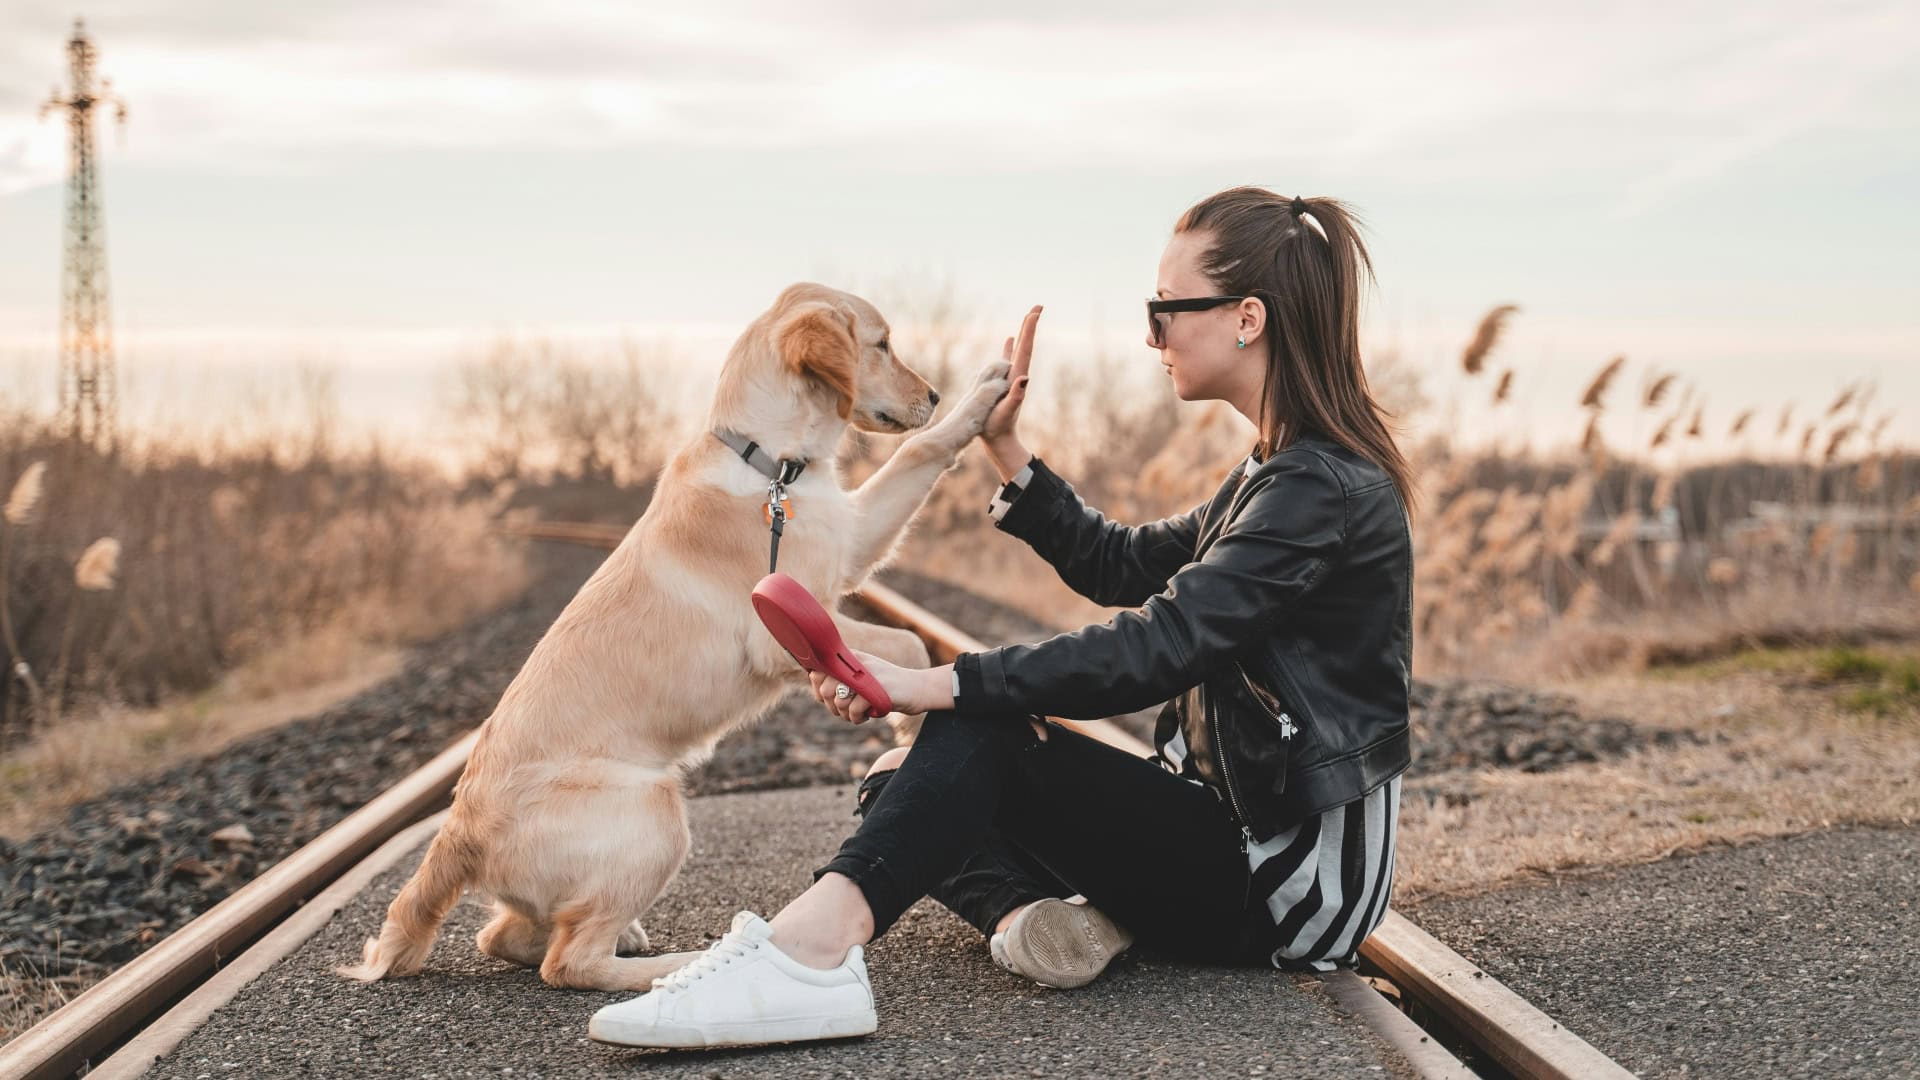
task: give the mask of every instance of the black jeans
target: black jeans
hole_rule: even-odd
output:
[[[867,898],[877,938],[919,897],[929,894],[987,935],[1007,912],[1032,900],[1079,894],[1131,932],[1139,942],[1176,957],[1211,962],[1264,960],[1272,926],[1263,904],[1249,901],[1250,879],[1241,831],[1213,791],[1175,776],[1157,765],[1049,721],[1043,742],[1025,715],[943,710],[928,713],[912,750],[900,767],[863,780],[858,797],[862,824],[814,878],[836,871],[853,880]]]

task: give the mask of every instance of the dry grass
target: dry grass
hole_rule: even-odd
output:
[[[1573,869],[1648,861],[1714,844],[1737,843],[1846,823],[1913,825],[1920,815],[1920,694],[1883,708],[1864,707],[1856,692],[1869,681],[1846,673],[1847,656],[1883,657],[1884,667],[1911,673],[1920,653],[1909,646],[1891,651],[1817,653],[1809,650],[1751,653],[1660,678],[1619,674],[1558,685],[1594,710],[1629,717],[1644,725],[1713,733],[1713,743],[1636,754],[1622,760],[1537,774],[1488,770],[1446,787],[1469,798],[1461,806],[1442,797],[1429,804],[1416,780],[1404,796],[1395,902],[1407,906],[1434,895],[1478,891],[1518,880],[1563,874]]]
[[[308,372],[304,415],[237,414],[203,430],[123,431],[121,452],[110,459],[63,440],[46,419],[0,404],[0,776],[0,831],[26,830],[79,798],[323,706],[394,672],[407,645],[441,634],[525,588],[526,546],[492,531],[499,518],[515,514],[578,516],[580,506],[613,507],[628,521],[644,504],[661,456],[677,435],[660,391],[672,383],[638,346],[626,346],[609,361],[554,342],[504,340],[461,367],[447,388],[445,408],[469,440],[465,476],[374,441],[347,448],[333,431],[341,411],[328,372]]]
[[[390,460],[379,451],[288,460],[270,445],[256,444],[200,454],[149,444],[115,461],[76,451],[46,431],[29,427],[0,434],[0,483],[19,475],[0,536],[0,620],[9,676],[0,686],[0,752],[112,705],[148,708],[201,690],[282,643],[312,636],[345,619],[386,644],[403,644],[441,631],[524,582],[524,549],[490,533],[499,508],[483,491],[467,495],[420,465]],[[29,476],[37,490],[32,500],[20,495]]]
[[[524,544],[492,532],[503,505],[485,489],[466,492],[423,466],[390,459],[378,448],[351,454],[312,436],[305,454],[285,452],[286,435],[194,450],[129,434],[122,457],[106,459],[64,442],[30,416],[0,425],[0,486],[8,484],[0,547],[0,831],[17,835],[81,798],[324,705],[394,671],[404,647],[444,632],[521,590],[528,578]]]
[[[0,759],[0,836],[25,836],[57,820],[66,808],[99,795],[136,776],[162,771],[178,762],[213,753],[243,737],[315,713],[399,673],[406,650],[369,641],[341,623],[294,641],[283,643],[228,674],[211,689],[156,708],[142,709],[113,704],[69,720]]]
[[[0,961],[0,1040],[8,1039],[23,1031],[68,1002],[94,980],[91,975],[70,975],[50,978],[36,971],[14,968]]]

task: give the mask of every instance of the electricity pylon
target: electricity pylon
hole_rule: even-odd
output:
[[[72,439],[112,455],[116,440],[116,378],[109,317],[106,257],[92,118],[97,108],[114,107],[117,122],[125,124],[126,104],[112,93],[107,79],[94,84],[96,49],[78,18],[67,46],[72,87],[64,97],[57,88],[41,110],[41,118],[57,110],[66,111],[70,135],[66,230],[63,273],[59,399],[60,423]]]

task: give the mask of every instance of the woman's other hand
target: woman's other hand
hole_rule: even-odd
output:
[[[1008,390],[988,415],[980,437],[987,445],[1005,481],[1025,464],[1029,456],[1017,435],[1016,427],[1020,409],[1024,402],[1035,333],[1043,307],[1037,304],[1025,315],[1017,338],[1009,337],[1003,347],[1003,357],[1010,365]]]
[[[925,669],[904,668],[859,650],[853,650],[854,656],[880,684],[890,697],[894,712],[909,715],[953,707],[951,664]],[[809,671],[808,675],[814,696],[832,712],[851,723],[861,723],[870,718],[871,704],[861,695],[850,691],[845,699],[837,696],[841,683],[826,674]]]

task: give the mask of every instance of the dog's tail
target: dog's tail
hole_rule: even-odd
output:
[[[335,974],[367,983],[388,976],[400,977],[418,973],[431,947],[437,930],[473,876],[483,851],[467,834],[455,816],[436,833],[419,868],[391,903],[379,935],[365,942],[361,964],[336,966]]]

